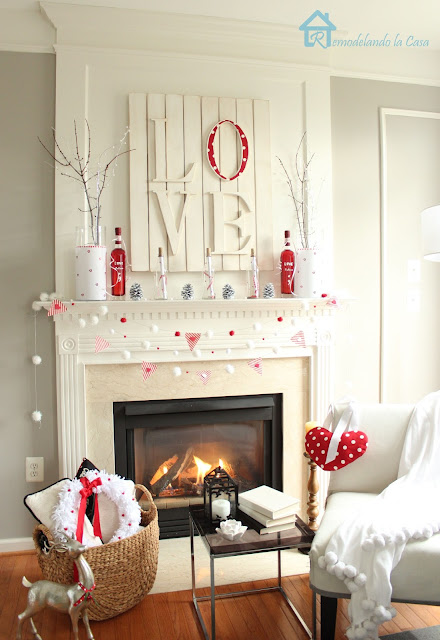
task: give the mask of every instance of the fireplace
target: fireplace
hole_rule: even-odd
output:
[[[203,478],[210,470],[220,464],[239,485],[239,492],[264,484],[282,490],[282,394],[254,395],[200,398],[179,400],[119,402],[114,403],[115,472],[146,486],[151,492],[158,509],[161,538],[188,536],[188,505],[203,502]]]

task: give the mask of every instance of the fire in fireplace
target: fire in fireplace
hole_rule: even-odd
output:
[[[265,483],[281,490],[282,479],[281,456],[282,449],[281,394],[267,395],[190,399],[168,401],[114,403],[115,448],[116,472],[144,485],[151,491],[159,511],[159,523],[162,537],[174,537],[188,534],[188,505],[203,502],[203,479],[208,472],[218,466],[222,466],[238,484],[240,492]]]

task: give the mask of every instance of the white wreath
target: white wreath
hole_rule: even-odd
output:
[[[119,520],[119,525],[109,542],[114,542],[137,533],[140,527],[141,511],[139,504],[130,492],[127,492],[127,481],[116,474],[109,474],[104,471],[97,471],[91,470],[82,475],[91,482],[99,477],[103,483],[92,490],[98,495],[102,493],[109,499],[116,504]],[[81,498],[80,492],[84,485],[76,478],[65,482],[58,496],[58,503],[54,509],[52,515],[54,536],[58,539],[62,539],[63,533],[75,539]]]

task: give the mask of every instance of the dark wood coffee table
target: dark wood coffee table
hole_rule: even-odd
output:
[[[309,547],[315,534],[298,516],[295,527],[285,531],[261,535],[255,530],[250,527],[238,541],[228,541],[215,531],[216,525],[211,523],[205,516],[203,507],[197,506],[189,506],[189,513],[191,556],[192,588],[193,602],[206,640],[215,640],[215,599],[271,591],[280,591],[296,617],[310,638],[314,636],[287,595],[282,587],[281,564],[281,550]],[[215,594],[215,582],[214,563],[216,559],[264,552],[278,551],[278,582],[276,586],[252,590]],[[194,539],[195,531],[200,535],[210,557],[210,596],[197,596],[195,580],[194,545]],[[211,604],[211,634],[210,637],[200,610],[199,602],[209,600]],[[249,520],[245,514],[238,511],[236,518],[249,526]]]

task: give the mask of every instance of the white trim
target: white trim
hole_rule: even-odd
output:
[[[431,86],[440,87],[440,80],[436,80],[432,78],[408,76],[401,76],[368,72],[358,72],[354,70],[350,71],[336,68],[329,69],[330,77],[342,77],[356,79],[407,84],[414,84],[424,86]]]
[[[385,355],[384,344],[387,326],[387,320],[385,312],[385,302],[387,298],[386,277],[386,262],[387,252],[386,233],[388,213],[387,201],[388,197],[387,154],[387,137],[386,118],[393,116],[440,120],[440,113],[436,112],[421,111],[405,109],[384,108],[380,108],[380,225],[380,232],[381,236],[380,243],[381,258],[380,275],[381,283],[380,306],[380,349],[379,380],[380,387],[379,394],[379,398],[380,402],[387,402],[387,392],[385,380],[385,375],[387,363]]]
[[[34,547],[33,537],[24,537],[22,538],[18,538],[0,539],[0,553],[17,552],[32,550],[36,547]]]
[[[20,43],[15,44],[0,42],[0,51],[10,52],[25,53],[44,53],[55,54],[55,49],[52,44],[48,45],[40,45],[32,44],[28,45]]]

